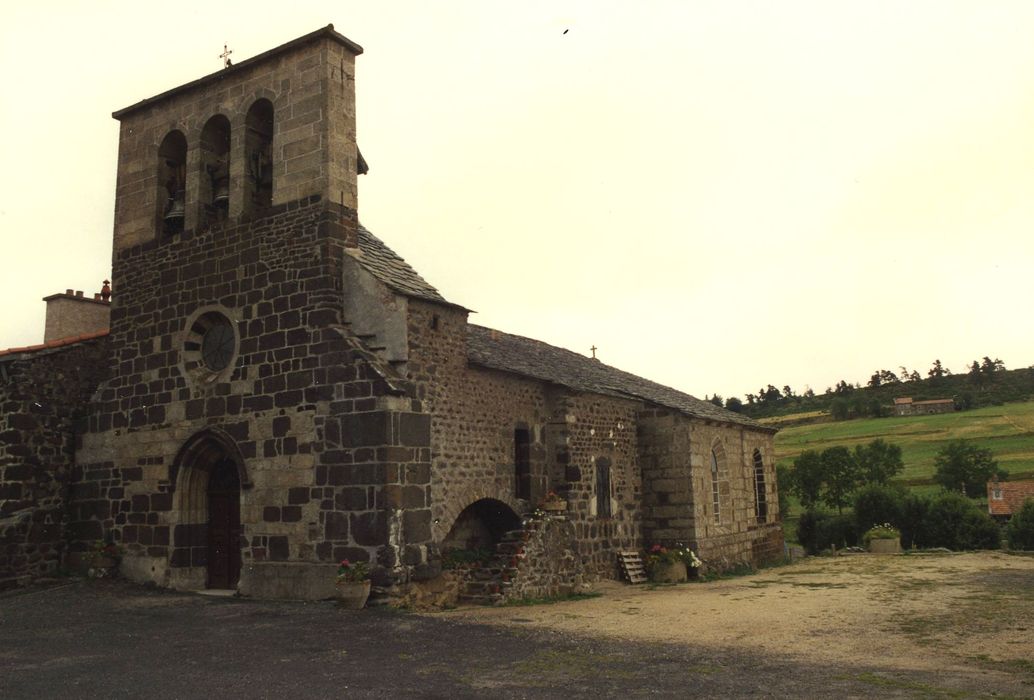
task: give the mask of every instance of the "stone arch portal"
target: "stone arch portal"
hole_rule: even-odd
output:
[[[522,520],[513,509],[504,502],[491,498],[484,498],[470,504],[459,513],[442,543],[442,551],[453,550],[493,550],[507,532],[521,528]]]
[[[240,577],[242,528],[240,514],[241,491],[251,486],[243,458],[232,439],[222,431],[209,429],[196,434],[186,442],[175,460],[170,480],[175,483],[174,506],[176,520],[172,540],[171,567],[174,587],[196,589],[203,588],[234,589]]]

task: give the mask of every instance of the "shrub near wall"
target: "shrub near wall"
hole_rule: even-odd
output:
[[[1008,542],[1010,548],[1020,550],[1034,550],[1034,499],[1027,499],[1020,510],[1013,515],[1007,528]]]
[[[858,532],[852,515],[834,515],[811,510],[805,512],[801,517],[798,523],[797,533],[798,541],[809,554],[815,554],[833,547],[840,549],[858,544]]]
[[[920,540],[923,546],[932,547],[943,547],[953,550],[996,549],[1000,547],[1000,528],[986,512],[973,501],[958,493],[945,492],[933,499],[924,519]]]

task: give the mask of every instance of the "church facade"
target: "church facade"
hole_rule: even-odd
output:
[[[49,573],[102,540],[122,548],[121,573],[132,579],[180,589],[233,588],[254,596],[319,598],[332,591],[333,572],[340,559],[370,561],[376,585],[386,592],[437,577],[448,550],[495,545],[527,523],[525,515],[554,493],[567,509],[526,529],[520,563],[513,559],[512,591],[554,590],[557,582],[617,577],[617,552],[683,541],[714,569],[782,556],[771,430],[737,414],[567,350],[468,323],[468,310],[449,301],[358,221],[356,177],[367,169],[356,143],[354,73],[360,47],[329,27],[117,112],[120,134],[109,327],[0,354],[0,587]]]

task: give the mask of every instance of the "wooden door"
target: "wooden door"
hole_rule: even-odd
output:
[[[240,488],[235,465],[228,461],[216,466],[210,474],[208,494],[208,588],[225,589],[235,588],[238,582],[241,565],[239,538],[241,533],[240,516]]]

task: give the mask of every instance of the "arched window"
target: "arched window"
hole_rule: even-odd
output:
[[[720,524],[721,520],[720,503],[719,472],[718,454],[715,448],[711,449],[711,476],[713,520],[715,524]]]
[[[612,516],[611,501],[611,463],[609,459],[605,457],[599,457],[596,462],[596,516],[602,518],[608,518]]]
[[[274,115],[272,102],[264,98],[257,100],[250,108],[245,119],[245,158],[244,211],[249,213],[272,205],[273,171],[272,148],[274,129]]]
[[[217,115],[208,120],[201,133],[201,176],[199,180],[199,199],[203,206],[200,220],[205,223],[225,220],[228,212],[230,192],[230,122],[224,115]]]
[[[767,511],[766,488],[763,459],[760,450],[755,449],[753,453],[755,496],[755,508],[756,518],[758,523],[765,523],[767,520]]]
[[[158,210],[158,230],[168,234],[180,233],[183,229],[185,210],[185,185],[187,141],[181,131],[175,130],[166,135],[158,149],[158,190],[157,194]]]

